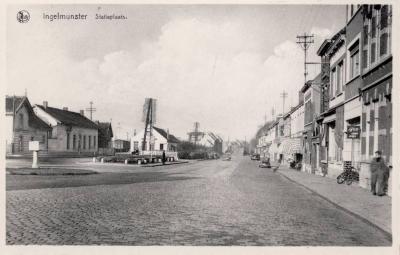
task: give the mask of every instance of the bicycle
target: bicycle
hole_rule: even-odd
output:
[[[337,178],[337,183],[339,184],[343,184],[345,181],[347,185],[351,185],[353,181],[359,181],[359,173],[356,171],[352,171],[357,169],[353,167],[352,167],[345,169]]]

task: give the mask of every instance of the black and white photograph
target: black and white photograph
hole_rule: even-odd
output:
[[[399,254],[396,213],[399,176],[393,167],[399,162],[393,154],[399,120],[395,117],[398,92],[393,86],[395,47],[399,44],[393,16],[398,5],[393,2],[353,2],[324,3],[318,1],[306,3],[286,2],[236,3],[55,3],[8,3],[4,9],[5,71],[3,75],[5,106],[2,118],[3,129],[2,150],[4,161],[4,237],[2,249],[18,254],[32,254],[30,248],[65,248],[64,255],[70,246],[89,249],[96,246],[139,247],[243,248],[240,254],[252,254],[254,247],[259,255],[271,248],[318,248],[347,248],[345,255],[364,247],[364,254]]]

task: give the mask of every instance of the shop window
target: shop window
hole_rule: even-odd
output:
[[[92,143],[92,136],[89,135],[88,138],[88,148],[91,149]]]

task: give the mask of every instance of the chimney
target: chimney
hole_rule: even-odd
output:
[[[167,129],[167,141],[169,138],[169,129]]]
[[[68,111],[68,107],[63,107],[63,109],[64,111]]]
[[[46,110],[48,106],[48,101],[43,101],[43,106]]]
[[[84,110],[80,110],[80,113],[83,117],[84,115]]]

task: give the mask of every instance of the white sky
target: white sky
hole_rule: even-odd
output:
[[[192,130],[194,121],[199,121],[201,129],[221,134],[224,139],[250,139],[264,120],[264,115],[271,119],[271,108],[275,107],[277,112],[282,112],[282,101],[279,95],[283,90],[287,90],[286,110],[298,103],[298,90],[303,86],[303,52],[296,42],[296,35],[306,32],[316,34],[315,43],[309,50],[310,60],[319,61],[316,52],[322,41],[340,30],[345,25],[345,6],[311,5],[295,6],[273,5],[235,5],[169,6],[155,5],[100,6],[94,5],[36,6],[12,6],[7,9],[7,94],[23,95],[26,88],[32,104],[48,101],[50,106],[59,107],[67,106],[71,110],[79,111],[89,106],[89,101],[93,101],[97,110],[94,114],[94,119],[108,122],[112,118],[114,131],[120,139],[135,129],[142,129],[141,112],[145,97],[157,98],[157,126],[168,129],[178,137],[187,138],[186,133]],[[65,14],[78,12],[89,15],[87,21],[49,21],[42,18],[43,13],[51,14],[59,12]],[[110,21],[93,19],[95,14],[124,14],[129,19]],[[21,8],[30,11],[31,20],[24,24],[17,23],[16,14]],[[308,79],[313,78],[320,69],[316,66],[310,66]]]

